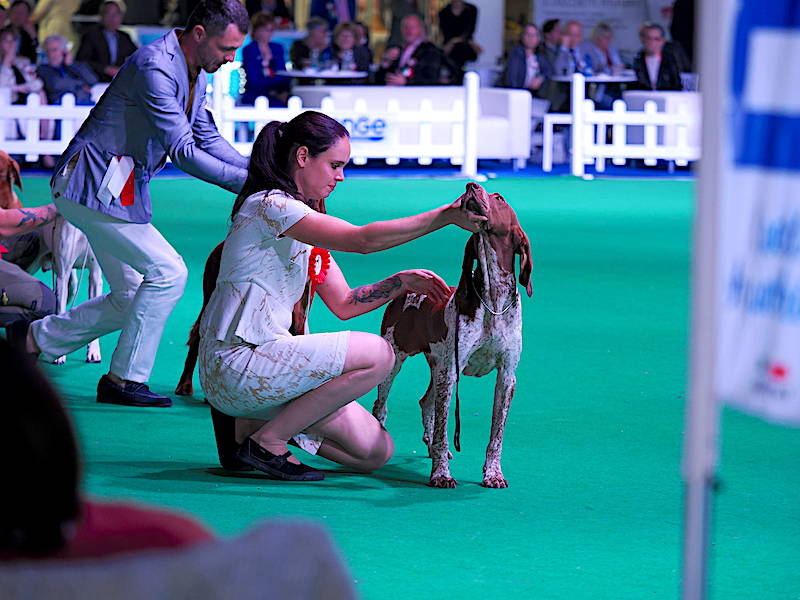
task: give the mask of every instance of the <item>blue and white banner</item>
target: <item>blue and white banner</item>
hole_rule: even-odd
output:
[[[739,0],[727,48],[730,54],[722,61],[729,75],[723,97],[726,124],[723,139],[723,168],[719,183],[717,281],[718,330],[716,372],[717,395],[722,401],[767,420],[800,426],[800,2],[796,0]]]

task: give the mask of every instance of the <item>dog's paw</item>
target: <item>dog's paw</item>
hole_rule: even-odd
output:
[[[86,362],[94,364],[100,363],[102,359],[101,354],[99,342],[96,340],[94,340],[87,345],[87,349]]]
[[[375,418],[380,424],[381,426],[385,427],[386,419],[387,421],[388,411],[384,409],[373,408],[373,412],[372,413]]]
[[[483,487],[497,489],[503,488],[507,488],[508,484],[507,480],[501,476],[497,476],[485,477],[484,478],[481,484]]]
[[[61,365],[65,363],[66,361],[66,356],[61,356],[53,360],[52,364]]]
[[[175,395],[186,396],[193,396],[193,385],[191,381],[186,382],[180,381],[175,390]]]
[[[457,486],[457,482],[454,478],[447,476],[431,476],[429,484],[431,487],[442,488],[454,488]]]

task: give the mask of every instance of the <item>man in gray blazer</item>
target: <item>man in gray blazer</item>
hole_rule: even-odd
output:
[[[134,53],[123,66],[59,160],[50,186],[59,212],[87,235],[112,292],[86,302],[61,315],[54,315],[31,325],[27,348],[48,360],[70,352],[100,336],[121,330],[108,373],[98,382],[97,401],[137,406],[171,406],[171,399],[150,391],[147,384],[166,320],[184,291],[187,273],[183,260],[150,222],[152,213],[149,182],[164,166],[168,156],[181,170],[235,193],[245,182],[247,161],[220,136],[205,105],[206,72],[214,73],[222,64],[232,61],[249,28],[248,14],[239,0],[201,0],[183,30],[176,29]]]

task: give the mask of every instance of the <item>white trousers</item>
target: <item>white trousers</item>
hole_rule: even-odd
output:
[[[149,378],[166,321],[183,293],[188,273],[182,258],[152,224],[140,224],[123,221],[62,198],[53,198],[59,213],[86,235],[111,289],[110,293],[87,301],[60,315],[52,315],[32,324],[33,336],[45,360],[52,360],[77,349],[102,335],[122,330],[111,361],[110,372],[126,380],[146,382]],[[55,182],[54,190],[58,188],[60,182]]]

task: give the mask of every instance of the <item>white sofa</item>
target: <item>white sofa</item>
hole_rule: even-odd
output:
[[[336,110],[363,112],[367,124],[372,116],[386,116],[391,101],[395,101],[400,111],[420,111],[424,100],[428,100],[433,111],[451,111],[459,100],[464,102],[465,88],[460,86],[411,86],[405,87],[320,85],[320,86],[295,86],[293,94],[302,99],[304,108],[322,107],[324,98],[330,98]],[[513,159],[517,167],[522,167],[530,156],[531,138],[531,96],[527,91],[496,88],[479,88],[479,96],[477,157],[481,159]],[[433,121],[430,133],[433,145],[457,143],[453,136],[463,135],[449,123]],[[418,123],[400,121],[396,138],[409,148],[421,141]],[[357,143],[368,144],[368,139],[354,140],[353,155],[358,156]],[[418,158],[415,156],[402,156],[399,158]]]

